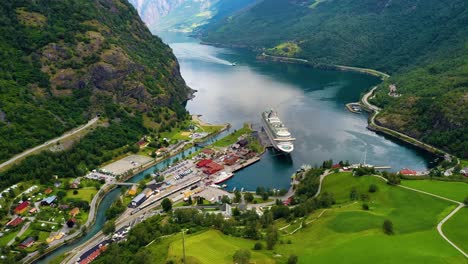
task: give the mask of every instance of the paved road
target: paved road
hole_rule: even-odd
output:
[[[410,143],[413,142],[425,147],[426,149],[442,153],[445,155],[451,155],[446,152],[431,145],[425,143],[409,136],[389,128],[383,127],[375,123],[375,119],[381,110],[382,109],[368,102],[368,99],[372,96],[374,92],[377,88],[377,87],[378,86],[374,87],[367,93],[363,96],[361,102],[364,106],[365,107],[372,110],[373,114],[371,114],[370,121],[369,119],[370,124],[376,127],[378,127],[382,130],[386,130],[388,134],[389,133],[395,134],[399,136],[403,139],[407,139],[405,140]]]
[[[99,117],[94,117],[96,118],[91,119],[88,123],[82,126],[68,132],[57,138],[48,141],[40,145],[33,148],[27,150],[0,164],[0,170],[5,167],[15,162],[19,159],[23,158],[43,148],[58,142],[59,141],[71,136],[89,127],[98,121]]]

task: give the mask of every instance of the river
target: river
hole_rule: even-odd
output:
[[[367,164],[391,166],[394,172],[406,167],[417,170],[426,170],[433,156],[406,144],[390,140],[367,129],[367,115],[350,113],[344,108],[346,103],[358,101],[362,93],[380,82],[378,78],[357,73],[313,69],[308,66],[257,61],[254,53],[243,50],[219,48],[200,44],[198,40],[179,34],[165,34],[161,37],[171,46],[180,63],[182,76],[191,88],[197,90],[195,98],[187,102],[187,109],[193,114],[201,114],[204,121],[212,123],[231,123],[234,129],[241,127],[245,121],[260,125],[260,113],[272,107],[276,109],[283,121],[296,139],[294,152],[289,156],[282,155],[270,150],[263,155],[261,161],[236,173],[234,177],[226,182],[229,188],[253,190],[258,186],[273,188],[288,188],[291,174],[303,164],[320,165],[323,161],[331,158],[335,161],[346,160],[353,162],[362,162],[365,156]],[[101,229],[105,221],[104,211],[119,197],[120,189],[115,189],[104,197],[97,211],[96,221],[86,236],[69,245],[62,247],[37,263],[45,263],[88,240]],[[145,175],[168,165],[175,158],[159,164],[135,176],[129,181],[136,182],[142,179]],[[238,66],[231,66],[234,61]]]

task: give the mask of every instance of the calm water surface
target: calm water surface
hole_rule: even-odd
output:
[[[425,170],[431,157],[425,153],[403,144],[390,140],[367,129],[367,115],[350,113],[345,108],[346,103],[358,101],[362,93],[380,82],[378,78],[356,73],[320,70],[300,65],[296,65],[258,61],[253,53],[242,50],[235,50],[202,45],[195,39],[173,34],[161,36],[172,48],[180,62],[182,75],[190,87],[198,91],[195,98],[187,103],[187,108],[192,114],[202,114],[204,120],[214,123],[231,123],[236,129],[245,122],[260,123],[260,112],[272,107],[278,110],[280,117],[297,139],[295,143],[295,150],[289,158],[272,151],[267,152],[260,162],[237,173],[235,177],[226,183],[230,187],[244,188],[252,190],[259,186],[282,188],[288,187],[291,174],[303,164],[317,165],[330,158],[336,161],[345,160],[352,162],[361,162],[366,155],[368,164],[391,166],[394,171],[406,167],[418,170]],[[232,67],[231,62],[236,62],[238,66]]]
[[[288,188],[291,174],[303,164],[318,165],[324,160],[332,158],[336,161],[345,160],[352,162],[361,162],[366,154],[368,164],[391,166],[394,171],[406,167],[418,170],[426,169],[432,156],[405,145],[389,140],[366,129],[366,116],[350,113],[344,108],[345,103],[358,101],[361,93],[380,82],[377,78],[355,73],[318,70],[299,65],[261,62],[256,60],[255,54],[241,50],[224,49],[199,44],[197,40],[181,35],[167,34],[162,37],[173,49],[180,63],[182,75],[190,87],[198,91],[195,98],[187,103],[187,109],[193,114],[203,114],[203,120],[213,123],[232,123],[233,129],[241,127],[245,121],[260,125],[260,112],[272,107],[277,109],[283,121],[297,139],[294,152],[289,156],[280,155],[274,151],[267,151],[259,162],[236,173],[234,177],[227,182],[229,190],[233,188],[253,190],[258,186],[277,188]],[[116,189],[105,196],[97,212],[96,221],[86,236],[56,251],[37,263],[47,263],[55,257],[71,250],[89,239],[100,230],[105,222],[105,211],[119,196],[120,190]],[[130,182],[137,182],[156,169],[161,169],[171,163],[176,157],[136,175]],[[238,66],[232,67],[231,62],[236,62]],[[194,149],[186,150],[186,155]]]

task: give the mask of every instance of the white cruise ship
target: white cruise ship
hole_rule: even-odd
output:
[[[262,113],[262,120],[264,127],[264,129],[274,148],[282,152],[287,153],[291,153],[294,149],[293,141],[296,140],[291,135],[287,128],[284,125],[279,118],[277,112],[272,109]]]

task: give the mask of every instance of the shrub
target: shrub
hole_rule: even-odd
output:
[[[389,220],[385,220],[383,224],[383,230],[385,234],[390,235],[394,233],[393,228],[393,223]]]
[[[368,191],[371,193],[374,193],[378,190],[377,185],[373,184],[372,183],[369,187]]]
[[[362,205],[362,209],[367,211],[368,209],[369,211],[369,205],[367,203],[363,203]]]
[[[260,242],[256,242],[253,249],[256,250],[262,250],[263,248],[263,244]]]

